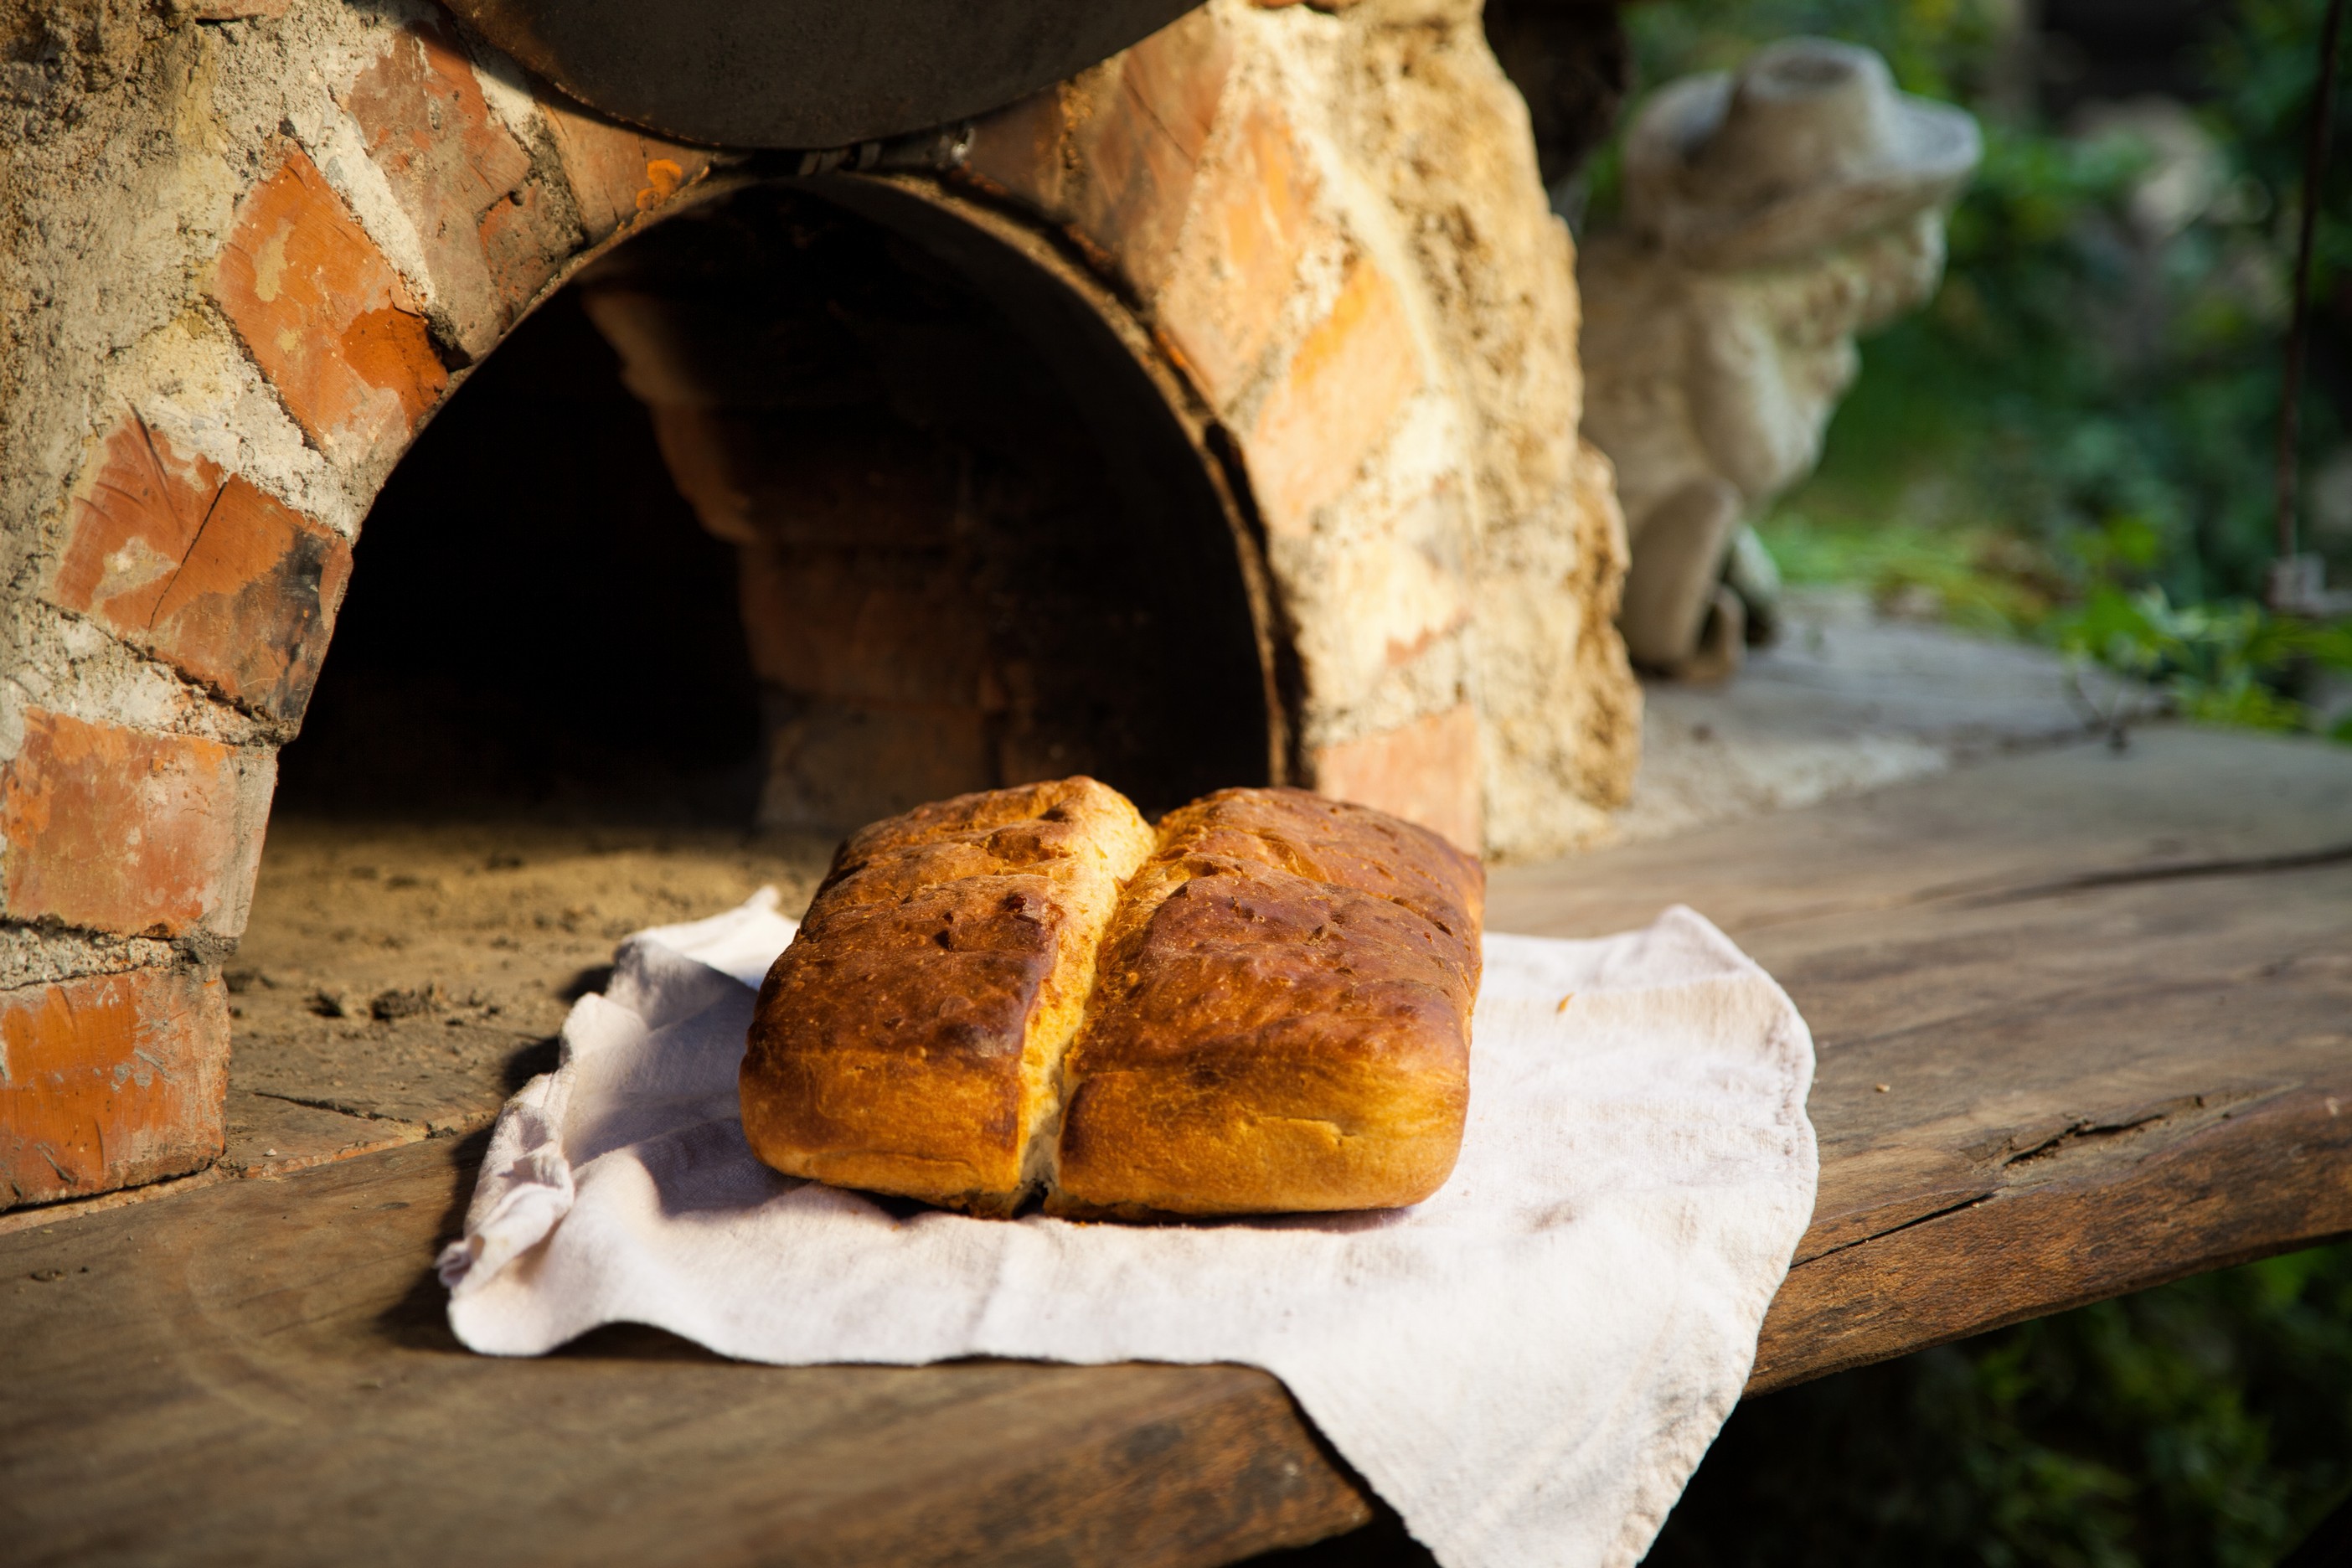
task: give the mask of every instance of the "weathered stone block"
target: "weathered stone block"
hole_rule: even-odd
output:
[[[1169,271],[1233,59],[1233,41],[1216,14],[1205,7],[1185,16],[1105,64],[979,121],[961,177],[1066,227],[1097,267],[1122,279],[1139,296],[1149,296]]]
[[[1224,407],[1244,388],[1270,345],[1284,306],[1298,286],[1301,266],[1314,246],[1331,237],[1313,212],[1318,180],[1286,117],[1273,104],[1251,105],[1224,157],[1213,161],[1195,192],[1191,224],[1173,269],[1153,305],[1158,327],[1213,406]]]
[[[0,992],[0,1208],[92,1194],[194,1171],[209,1163],[221,1152],[230,1025],[225,990],[216,976],[178,969],[136,971]]]
[[[153,734],[28,707],[22,748],[0,771],[0,914],[16,921],[53,920],[89,930],[173,938],[195,932],[232,940],[244,930],[275,769],[270,758],[196,737]]]
[[[1458,846],[1476,854],[1482,844],[1478,718],[1472,704],[1464,703],[1439,713],[1428,715],[1391,731],[1318,749],[1310,756],[1315,789],[1320,794],[1376,807],[1434,830]]]
[[[396,31],[390,47],[339,96],[361,129],[369,152],[419,234],[438,303],[458,343],[472,356],[486,353],[512,319],[508,289],[493,275],[486,246],[485,217],[506,207],[530,173],[530,158],[489,110],[461,42],[441,24],[423,20]]]
[[[1285,605],[1297,629],[1296,643],[1309,700],[1328,711],[1351,708],[1368,700],[1391,673],[1412,663],[1437,644],[1463,630],[1474,616],[1461,557],[1469,525],[1460,485],[1448,480],[1403,498],[1382,497],[1382,509],[1360,508],[1350,514],[1346,530],[1310,535],[1277,534],[1268,557],[1285,585]]]
[[[1154,292],[1171,265],[1232,60],[1232,43],[1213,10],[1195,10],[1129,48],[1119,59],[1116,89],[1077,134],[1088,168],[1087,180],[1075,203],[1076,226],[1108,256],[1139,295]]]
[[[1316,510],[1347,489],[1423,381],[1413,334],[1396,285],[1370,260],[1360,258],[1351,267],[1328,313],[1304,336],[1281,381],[1268,395],[1244,447],[1265,526],[1273,532],[1307,530]]]
[[[233,700],[280,720],[299,720],[313,687],[351,569],[352,551],[343,538],[201,457],[181,454],[134,415],[119,421],[73,500],[67,541],[46,589],[52,603],[91,617]]]
[[[352,461],[403,444],[443,393],[448,378],[412,292],[302,152],[289,147],[278,170],[247,195],[215,268],[209,290],[307,436],[332,458]]]

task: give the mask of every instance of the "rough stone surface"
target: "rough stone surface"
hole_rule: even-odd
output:
[[[1350,267],[1329,310],[1300,340],[1279,381],[1262,403],[1247,447],[1261,514],[1270,533],[1304,532],[1312,528],[1314,512],[1347,490],[1420,384],[1417,349],[1397,287],[1376,265],[1360,259]]]
[[[1239,449],[1267,538],[1267,561],[1302,677],[1296,726],[1311,758],[1469,705],[1472,738],[1489,854],[1532,857],[1593,840],[1626,794],[1638,748],[1640,698],[1612,626],[1626,554],[1607,464],[1579,452],[1578,310],[1569,240],[1542,193],[1524,107],[1486,48],[1473,0],[1381,0],[1324,9],[1215,0],[1168,34],[981,124],[968,177],[1056,225],[1132,299]],[[1151,67],[1181,54],[1218,60],[1213,115],[1199,136],[1201,93],[1160,124],[1146,111]],[[1160,216],[1180,183],[1191,195],[1170,263]],[[1156,149],[1106,160],[1106,147]]]
[[[1336,241],[1317,207],[1316,174],[1287,118],[1276,104],[1254,102],[1242,111],[1243,123],[1226,154],[1204,171],[1181,253],[1158,301],[1158,320],[1165,342],[1213,405],[1236,398],[1255,376],[1274,341],[1291,292],[1309,256]]]
[[[39,984],[54,984],[83,976],[166,966],[181,955],[172,942],[158,939],[117,937],[42,926],[0,925],[0,992]]]
[[[667,142],[628,127],[613,124],[579,111],[551,93],[536,103],[554,143],[588,241],[601,242],[654,215],[679,192],[710,171],[715,158],[710,151]]]
[[[1361,33],[1347,64],[1369,87],[1340,100],[1358,107],[1347,132],[1365,168],[1378,173],[1430,296],[1433,325],[1462,387],[1480,521],[1471,575],[1488,853],[1506,858],[1553,855],[1604,835],[1609,813],[1626,800],[1639,753],[1641,697],[1612,624],[1626,560],[1610,472],[1574,440],[1583,404],[1576,346],[1580,319],[1571,242],[1543,195],[1524,104],[1486,47],[1476,5],[1461,0],[1368,0],[1347,17]]]
[[[0,1208],[77,1196],[185,1173],[205,1165],[220,1152],[229,1039],[226,997],[217,975],[178,968],[136,971],[0,991]]]
[[[6,14],[27,36],[0,68],[0,580],[23,587],[59,550],[75,483],[126,407],[172,440],[348,537],[415,426],[479,340],[484,289],[508,321],[584,247],[662,209],[709,171],[714,154],[663,146],[551,104],[502,56],[457,42],[444,12],[416,0],[290,0],[210,26],[194,7],[110,8],[85,28]],[[48,662],[52,645],[21,636],[0,657],[0,679]],[[115,680],[86,665],[69,706],[102,710],[114,701]],[[426,125],[394,121],[422,101]]]
[[[1632,679],[1624,646],[1613,624],[1617,597],[1628,569],[1627,542],[1606,458],[1587,442],[1580,447],[1571,502],[1553,513],[1549,524],[1498,530],[1487,539],[1475,630],[1488,667],[1507,660],[1514,678],[1489,681],[1485,690],[1483,746],[1490,847],[1506,857],[1536,858],[1609,837],[1612,816],[1633,793],[1633,768],[1645,742],[1643,693]],[[1563,790],[1560,780],[1591,780],[1596,786],[1580,794]],[[1595,759],[1606,759],[1611,770],[1594,780]]]
[[[1075,224],[1101,251],[1113,257],[1131,286],[1148,297],[1167,277],[1233,59],[1233,40],[1207,14],[1195,11],[1128,50],[1108,69],[1085,79],[1089,89],[1115,95],[1115,102],[1085,118],[1076,142],[1087,175],[1072,205]]]

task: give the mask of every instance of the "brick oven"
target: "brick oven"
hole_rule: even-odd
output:
[[[1630,784],[1639,701],[1611,621],[1625,550],[1607,464],[1578,437],[1577,308],[1567,232],[1548,208],[1524,104],[1488,51],[1475,0],[1371,0],[1328,7],[1216,0],[1055,86],[944,128],[823,151],[688,144],[596,112],[546,85],[445,12],[410,0],[233,0],[58,6],[16,3],[0,79],[0,482],[8,608],[0,652],[0,1206],[79,1195],[196,1169],[216,1153],[231,1024],[220,973],[244,927],[280,749],[299,731],[377,497],[423,429],[526,317],[555,299],[587,313],[648,413],[675,489],[734,554],[742,636],[762,715],[757,816],[768,824],[830,832],[938,794],[1087,770],[1158,803],[1228,783],[1286,782],[1385,806],[1500,857],[1554,855],[1594,837]]]

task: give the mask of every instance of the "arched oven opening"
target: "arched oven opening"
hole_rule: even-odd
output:
[[[1018,229],[951,209],[920,185],[841,179],[755,184],[657,225],[598,260],[509,337],[403,458],[368,516],[338,631],[301,736],[282,756],[281,812],[467,810],[525,804],[836,834],[931,797],[1033,779],[1090,772],[1155,808],[1218,786],[1280,778],[1288,766],[1239,518],[1218,463],[1147,346]]]
[[[103,223],[22,227],[36,395],[9,401],[18,518],[0,731],[0,933],[15,967],[0,1008],[67,1069],[1,1096],[0,1205],[78,1196],[205,1168],[272,1168],[488,1120],[514,1051],[552,1033],[578,981],[629,931],[725,908],[769,882],[797,897],[843,829],[947,791],[1089,770],[1155,808],[1223,784],[1286,781],[1388,809],[1494,856],[1552,855],[1601,833],[1631,773],[1639,704],[1611,622],[1622,554],[1608,465],[1579,440],[1574,288],[1510,92],[1470,10],[1198,7],[1094,66],[1044,60],[968,125],[954,107],[828,137],[673,137],[581,108],[427,8],[327,7],[219,26],[192,12],[159,22],[206,91],[65,97],[92,158],[18,160],[26,200]],[[1119,1],[1137,32],[1178,0]]]

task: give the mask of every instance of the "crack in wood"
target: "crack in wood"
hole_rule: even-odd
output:
[[[2273,1085],[2265,1087],[2216,1089],[2187,1094],[2120,1112],[2096,1113],[2075,1118],[2023,1148],[2017,1147],[2019,1132],[1987,1140],[1960,1151],[1969,1158],[1993,1162],[1997,1171],[2007,1172],[2055,1160],[2079,1149],[2094,1148],[2126,1134],[2164,1129],[2184,1136],[2236,1114],[2242,1108],[2293,1091],[2294,1085]]]
[[[1872,1244],[1910,1229],[1974,1208],[1999,1196],[1999,1188],[1988,1189],[1890,1226],[1832,1246],[1818,1252],[1801,1256],[1791,1263],[1791,1270],[1808,1266],[1843,1252]]]
[[[1749,915],[1735,923],[1738,932],[1761,931],[1853,914],[1942,905],[1969,909],[1993,908],[2116,888],[2176,880],[2284,873],[2352,863],[2352,843],[2337,843],[2309,850],[2275,855],[2224,858],[2086,872],[2016,886],[2002,886],[1998,879],[1975,879],[1929,887],[1892,898],[1851,900],[1831,900]]]
[[[2294,1092],[2301,1085],[2275,1085],[2258,1088],[2238,1088],[2188,1094],[2124,1110],[2075,1117],[2044,1132],[2013,1129],[1953,1151],[1982,1169],[1982,1187],[1956,1196],[1934,1208],[1809,1251],[1801,1243],[1791,1263],[1792,1268],[1882,1240],[1919,1226],[2003,1197],[2026,1194],[2054,1181],[2073,1179],[2077,1158],[2100,1159],[2115,1147],[2113,1141],[2129,1134],[2160,1134],[2156,1148],[2169,1148],[2260,1103]],[[1872,1224],[1849,1211],[1826,1223],[1817,1215],[1814,1226],[1837,1231]]]
[[[2067,1147],[2077,1143],[2119,1136],[2169,1119],[2169,1111],[2152,1111],[2119,1121],[2101,1121],[2095,1119],[2080,1119],[2029,1148],[2005,1156],[1999,1162],[2001,1169],[2006,1170],[2053,1157]]]
[[[408,1119],[355,1107],[346,1103],[320,1098],[307,1097],[256,1089],[246,1091],[256,1096],[303,1107],[341,1114],[353,1119],[390,1122],[405,1127],[423,1125]]]
[[[1945,897],[1968,907],[1990,907],[2064,896],[2076,892],[2174,880],[2232,876],[2278,874],[2352,862],[2352,843],[2340,843],[2305,851],[2263,856],[2226,858],[2082,873],[2007,889],[1996,889],[1971,894],[1927,889],[1914,901],[1926,902]]]

